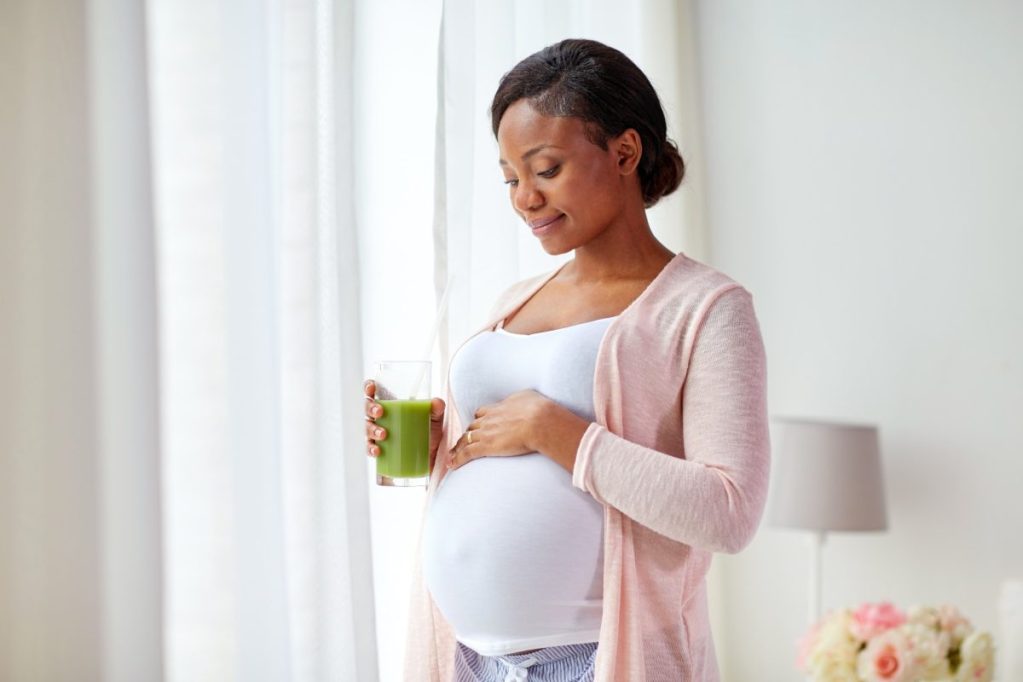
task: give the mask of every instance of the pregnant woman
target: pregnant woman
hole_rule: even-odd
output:
[[[445,400],[433,399],[430,482],[412,595],[405,673],[408,682],[531,681],[657,682],[717,680],[718,673],[708,616],[705,577],[714,552],[738,552],[752,539],[763,510],[769,466],[764,349],[750,294],[731,278],[659,243],[649,227],[645,210],[679,186],[685,169],[675,144],[666,137],[666,121],[657,95],[643,72],[621,52],[595,41],[567,39],[526,58],[502,78],[489,111],[512,207],[548,254],[573,253],[573,258],[553,272],[514,285],[500,297],[482,328],[463,343],[451,360]],[[382,414],[372,382],[366,382],[368,450],[375,457],[386,434],[372,420]]]

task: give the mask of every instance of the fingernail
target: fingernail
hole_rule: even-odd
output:
[[[374,433],[377,438],[382,438],[384,432],[382,428],[377,428]]]

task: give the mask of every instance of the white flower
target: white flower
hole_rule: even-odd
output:
[[[946,680],[951,674],[948,656],[949,652],[950,637],[948,633],[936,630],[923,624],[910,622],[898,628],[906,635],[908,650],[907,654],[917,671],[918,679],[927,680]]]
[[[949,634],[951,639],[950,646],[956,648],[960,646],[963,641],[973,630],[972,624],[961,614],[957,608],[951,605],[941,605],[935,610],[938,617],[938,626],[940,630]]]
[[[917,605],[909,608],[907,612],[907,618],[908,622],[922,625],[935,630],[940,630],[938,610],[934,607]]]
[[[965,638],[960,649],[961,663],[955,679],[959,682],[991,682],[994,670],[994,645],[991,635],[986,632],[973,632]]]
[[[816,639],[806,660],[807,671],[813,679],[840,682],[858,682],[856,675],[856,657],[861,644],[852,635],[849,629],[851,618],[851,610],[844,609],[836,612],[822,622],[816,634]]]

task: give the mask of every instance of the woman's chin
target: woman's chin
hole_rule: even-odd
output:
[[[574,247],[559,240],[541,240],[541,246],[548,255],[557,256],[573,251]]]

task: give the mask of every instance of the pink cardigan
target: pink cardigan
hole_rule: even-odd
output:
[[[590,425],[579,446],[572,482],[604,505],[603,611],[595,666],[596,682],[715,681],[718,671],[708,617],[705,578],[713,552],[738,552],[751,540],[759,524],[766,495],[769,467],[765,353],[750,294],[737,283],[710,267],[678,254],[607,330],[597,356],[594,387],[596,422]],[[421,553],[417,547],[404,671],[406,681],[448,682],[452,677],[455,639],[451,628],[434,604],[422,580]],[[487,325],[478,331],[492,330],[554,276],[557,271],[515,284],[500,298]],[[463,430],[449,390],[444,437],[439,455],[454,445]],[[433,466],[426,506],[447,470]]]

